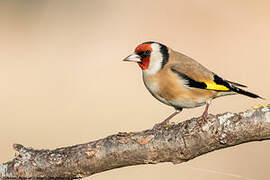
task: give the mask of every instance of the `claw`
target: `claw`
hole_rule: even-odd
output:
[[[153,128],[156,129],[160,130],[162,127],[166,127],[166,126],[170,125],[170,119],[171,119],[176,115],[182,111],[182,109],[175,109],[177,110],[173,113],[163,121],[161,123],[155,124]]]

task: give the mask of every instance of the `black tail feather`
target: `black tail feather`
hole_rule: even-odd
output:
[[[223,80],[230,84],[234,85],[235,86],[247,88],[247,86],[242,84],[230,81],[226,80]]]
[[[214,75],[214,82],[217,84],[222,85],[228,88],[232,91],[240,94],[245,95],[252,98],[256,98],[265,99],[261,97],[260,96],[250,92],[246,91],[242,89],[238,88],[239,87],[247,87],[247,86],[237,83],[226,80],[224,80],[215,74]],[[237,86],[238,86],[237,88],[236,86]]]
[[[240,94],[245,95],[252,98],[256,98],[265,99],[261,97],[260,96],[255,94],[241,89],[231,85],[230,90]]]

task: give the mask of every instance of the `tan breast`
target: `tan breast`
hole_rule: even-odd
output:
[[[196,107],[205,104],[207,100],[211,99],[216,96],[217,93],[214,91],[195,88],[190,88],[185,85],[183,80],[170,70],[169,66],[166,65],[164,68],[157,73],[153,75],[143,75],[144,82],[147,88],[153,96],[162,102],[169,105],[174,106],[186,108]]]

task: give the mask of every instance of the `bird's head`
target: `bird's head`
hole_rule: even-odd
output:
[[[160,43],[156,42],[144,42],[136,47],[134,53],[133,53],[124,59],[124,61],[128,61],[137,62],[141,69],[146,72],[153,74],[162,69],[164,65],[168,62],[169,56],[169,49],[164,45]]]

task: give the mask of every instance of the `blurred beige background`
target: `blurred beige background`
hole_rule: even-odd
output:
[[[53,148],[87,142],[122,131],[138,131],[149,128],[173,112],[173,108],[163,105],[152,97],[143,85],[140,68],[135,64],[120,61],[135,49],[137,44],[150,40],[159,41],[194,58],[204,65],[224,78],[248,85],[249,90],[269,99],[270,95],[269,66],[270,55],[269,51],[270,37],[270,1],[266,0],[207,0],[143,1],[111,0],[67,1],[17,0],[9,1],[1,0],[0,5],[0,117],[1,126],[0,162],[11,160],[14,154],[12,143],[20,143],[28,147],[39,148]],[[270,142],[264,141],[245,144],[213,152],[179,165],[173,165],[169,163],[122,168],[94,175],[90,179],[100,180],[115,179],[121,180],[156,179],[223,180],[239,180],[243,179],[268,180],[270,176],[269,167],[270,158],[269,154]],[[210,113],[220,113],[228,111],[236,112],[244,110],[251,106],[269,102],[245,97],[241,95],[216,99],[210,109]],[[204,107],[184,111],[173,120],[177,121],[184,120],[201,114]],[[235,174],[230,176],[221,173]]]

